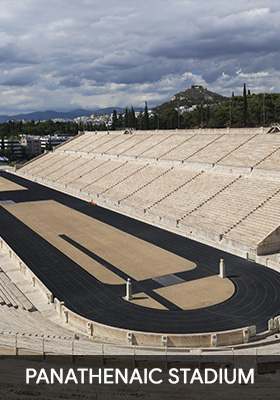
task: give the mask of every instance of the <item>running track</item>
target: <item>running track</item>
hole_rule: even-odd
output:
[[[227,275],[235,285],[235,292],[231,298],[217,305],[196,310],[183,310],[157,296],[152,290],[162,286],[153,280],[149,279],[133,283],[133,291],[144,292],[165,305],[169,310],[159,310],[146,308],[129,303],[121,298],[125,292],[125,285],[108,285],[102,283],[89,274],[64,254],[0,206],[0,235],[59,300],[64,301],[68,308],[90,320],[125,329],[164,333],[193,333],[214,332],[256,325],[258,332],[267,329],[267,320],[280,314],[280,274],[265,267],[200,243],[157,228],[98,206],[91,205],[86,202],[5,172],[1,172],[0,176],[27,188],[27,190],[0,192],[0,201],[11,200],[17,203],[26,201],[53,200],[121,230],[192,261],[199,265],[193,270],[179,273],[175,276],[186,281],[217,274],[219,259],[225,258]],[[123,272],[64,235],[63,239],[124,278],[128,277]]]

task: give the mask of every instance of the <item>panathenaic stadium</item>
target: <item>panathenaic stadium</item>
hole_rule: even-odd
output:
[[[243,349],[277,342],[280,320],[280,134],[268,128],[241,129],[93,132],[84,132],[17,169],[3,170],[0,174],[0,263],[0,348],[8,352],[29,352],[98,354],[105,351],[122,354],[132,349],[156,349],[229,348]]]

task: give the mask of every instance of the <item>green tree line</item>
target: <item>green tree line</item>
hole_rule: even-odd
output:
[[[0,133],[1,137],[9,138],[10,137],[18,137],[21,135],[31,135],[36,136],[55,135],[53,134],[62,135],[68,135],[72,136],[77,134],[79,129],[78,124],[70,122],[54,122],[51,120],[40,122],[30,121],[25,123],[21,122],[9,121],[10,122],[0,124]]]
[[[5,149],[5,139],[9,139],[12,141],[15,139],[19,139],[21,135],[44,136],[50,135],[73,136],[77,134],[80,127],[76,123],[68,122],[55,122],[51,120],[42,122],[38,122],[32,121],[24,123],[21,120],[20,122],[10,121],[6,123],[0,123],[0,156],[6,156],[10,160],[16,159],[13,150],[13,146]],[[30,154],[26,157],[22,154],[22,158],[30,158]]]
[[[273,123],[280,123],[280,94],[276,93],[258,94],[251,94],[246,89],[246,85],[244,84],[243,96],[235,96],[234,94],[223,103],[214,105],[210,105],[206,103],[198,105],[193,111],[180,113],[173,108],[163,109],[160,106],[153,109],[154,115],[148,117],[147,103],[144,111],[140,111],[140,114],[136,119],[133,107],[126,109],[124,115],[119,116],[114,111],[112,130],[121,129],[128,127],[140,130],[147,129],[167,129],[216,128],[233,127],[231,128],[253,127],[268,126]]]

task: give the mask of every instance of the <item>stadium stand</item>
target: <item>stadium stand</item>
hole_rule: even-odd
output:
[[[74,332],[67,328],[64,328],[54,312],[49,310],[46,305],[37,289],[31,286],[31,283],[22,278],[21,273],[15,264],[15,261],[9,257],[8,253],[1,248],[0,251],[0,262],[2,267],[0,270],[0,334],[20,334],[31,337],[52,337],[69,339],[74,336]]]
[[[125,165],[126,161],[120,161],[107,159],[106,163],[105,161],[100,163],[100,159],[95,159],[96,164],[94,168],[92,169],[87,173],[82,175],[82,176],[72,183],[73,186],[78,188],[81,190],[87,188],[87,192],[90,193],[90,186],[94,184],[94,182],[101,180],[107,176],[110,178],[109,175],[118,169]]]
[[[203,149],[198,151],[197,153],[193,155],[188,158],[188,162],[193,162],[214,164],[221,160],[231,153],[239,148],[254,137],[253,135],[249,135],[243,136],[245,135],[231,134],[227,134],[219,136],[219,138],[208,145]]]
[[[79,163],[73,171],[72,165],[71,163],[67,165],[67,170],[66,170],[64,175],[60,176],[57,180],[57,182],[61,182],[65,185],[71,183],[74,188],[75,184],[75,180],[81,179],[91,172],[91,171],[108,162],[108,160],[100,159],[93,158],[93,157],[84,156],[80,158],[79,159]],[[80,187],[80,184],[78,182],[77,187]]]
[[[253,168],[267,158],[277,150],[280,146],[280,136],[276,134],[268,134],[266,135],[256,135],[250,140],[246,142],[235,151],[232,152],[224,158],[218,164],[229,166],[233,166],[247,168]]]
[[[31,311],[35,308],[30,301],[26,297],[11,280],[6,273],[2,270],[0,270],[0,304],[10,306],[16,308],[20,307],[25,310]]]
[[[263,182],[263,180],[243,176],[222,189],[221,191],[200,206],[197,207],[194,211],[189,213],[182,219],[182,223],[189,224],[194,227],[197,226],[218,234],[224,234],[230,230],[258,207],[276,194],[279,190],[279,182],[271,181],[267,181]],[[251,196],[251,192],[256,192],[255,196]],[[212,224],[214,220],[216,224]]]
[[[108,198],[115,199],[116,203],[129,204],[127,203],[133,204],[135,197],[138,197],[145,209],[159,201],[183,185],[189,180],[193,178],[197,175],[197,171],[190,171],[182,168],[177,169],[155,165],[150,165],[146,164],[143,168],[130,177],[124,180],[105,192],[104,195]]]
[[[280,156],[279,158],[280,153],[280,149],[278,147],[277,149],[271,152],[268,156],[264,158],[257,164],[256,164],[255,168],[257,168],[257,170],[266,170],[271,172],[276,171],[278,172],[280,169]]]
[[[205,171],[188,182],[169,196],[165,197],[162,201],[158,202],[154,207],[150,206],[150,211],[157,214],[164,215],[176,221],[182,219],[186,215],[193,212],[210,198],[212,198],[218,193],[226,188],[230,185],[237,179],[237,175],[227,174],[215,174]]]
[[[16,173],[28,179],[37,180],[51,187],[58,188],[81,198],[91,200],[120,212],[175,231],[180,234],[197,239],[247,258],[248,253],[258,255],[276,253],[280,248],[278,233],[280,223],[276,208],[280,187],[279,165],[280,135],[276,133],[263,133],[261,128],[240,130],[211,130],[111,132],[87,132],[64,144],[18,169]]]
[[[238,223],[226,232],[225,233],[225,238],[233,240],[240,242],[246,241],[251,247],[255,247],[262,242],[267,235],[267,232],[273,232],[277,223],[279,223],[279,209],[280,195],[279,190],[276,193],[267,198],[267,200],[260,204],[254,211],[250,213]]]

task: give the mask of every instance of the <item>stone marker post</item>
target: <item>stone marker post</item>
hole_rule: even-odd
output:
[[[220,275],[219,273],[220,278],[226,278],[225,270],[225,266],[224,259],[220,259],[220,263],[219,265],[220,271]]]
[[[130,278],[127,279],[126,288],[126,298],[128,301],[132,300],[132,286]]]

